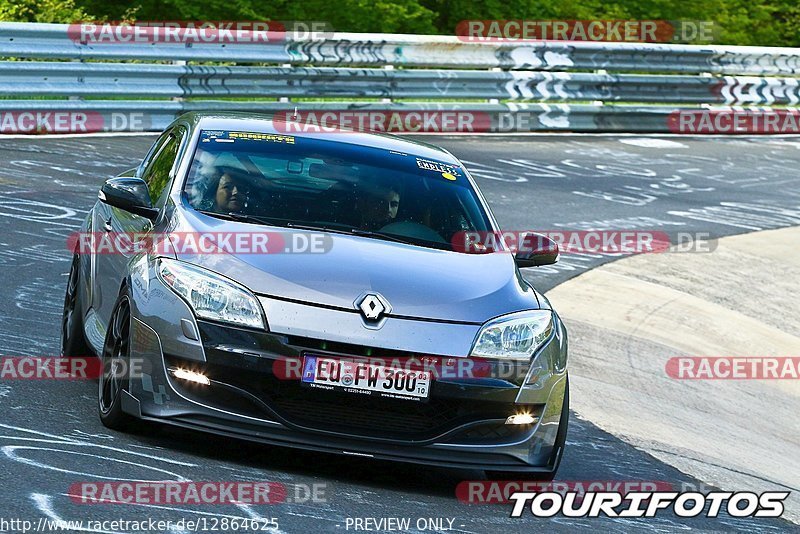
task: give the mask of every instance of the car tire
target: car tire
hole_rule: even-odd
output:
[[[120,364],[124,365],[125,373],[130,367],[130,334],[131,318],[129,297],[123,292],[115,305],[108,328],[101,355],[101,369],[98,384],[98,412],[102,424],[108,428],[120,431],[129,431],[135,428],[137,420],[122,410],[122,392],[127,389],[128,380],[120,376]]]
[[[567,378],[563,405],[559,423],[559,427],[555,442],[555,457],[551,460],[552,470],[548,472],[516,472],[494,471],[486,471],[485,473],[488,479],[493,480],[523,480],[549,482],[555,478],[562,458],[565,447],[569,420],[569,379]]]
[[[73,257],[69,274],[62,315],[61,357],[86,357],[93,354],[85,339],[83,326],[82,307],[80,300],[81,287],[80,282],[80,256],[76,253]]]

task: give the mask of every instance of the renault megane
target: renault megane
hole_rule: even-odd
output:
[[[558,249],[552,242],[515,251],[501,244],[469,250],[458,244],[464,235],[498,233],[499,227],[466,167],[444,149],[391,136],[357,132],[291,134],[267,116],[193,113],[179,118],[164,131],[138,167],[105,182],[80,231],[95,244],[124,234],[149,246],[118,248],[109,253],[76,245],[64,304],[62,352],[65,357],[97,354],[103,363],[98,392],[99,417],[107,427],[122,430],[149,420],[277,445],[340,454],[490,471],[544,479],[553,478],[564,450],[568,417],[567,333],[552,305],[525,280],[518,269],[556,262]]]

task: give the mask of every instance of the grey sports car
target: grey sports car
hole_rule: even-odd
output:
[[[504,245],[463,247],[463,236],[497,235],[499,227],[466,167],[444,149],[387,135],[356,132],[290,134],[269,116],[194,112],[179,118],[157,139],[140,166],[105,182],[76,239],[64,306],[62,352],[65,357],[97,355],[103,362],[98,392],[99,416],[107,427],[122,430],[151,421],[268,443],[344,455],[488,470],[492,475],[552,479],[563,454],[568,420],[567,331],[548,301],[525,280],[518,269],[556,262],[558,248],[540,235],[536,245],[514,250]]]

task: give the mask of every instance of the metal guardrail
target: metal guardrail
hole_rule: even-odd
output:
[[[555,41],[528,43],[470,43],[453,36],[336,33],[332,38],[315,40],[297,39],[289,32],[283,39],[268,43],[232,45],[228,43],[170,44],[83,44],[71,39],[69,25],[16,23],[1,23],[0,28],[0,56],[51,59],[107,60],[120,59],[210,61],[328,66],[381,66],[491,68],[572,71],[601,69],[619,71],[698,73],[705,72],[728,75],[785,75],[800,74],[800,50],[791,48],[681,45],[650,43],[570,42]]]
[[[800,94],[800,49],[749,47],[584,42],[468,43],[456,37],[376,34],[336,34],[324,39],[305,39],[290,33],[281,39],[259,44],[82,43],[74,39],[69,25],[0,23],[0,57],[14,60],[0,61],[0,98],[0,111],[81,109],[101,114],[144,109],[149,129],[159,129],[180,112],[195,109],[270,111],[293,109],[286,99],[303,99],[300,109],[484,110],[497,124],[515,115],[528,114],[530,120],[518,122],[511,130],[670,131],[669,117],[683,105],[797,105]],[[385,103],[304,102],[308,99],[370,98],[385,99]],[[283,99],[283,102],[225,102],[219,98],[256,99]],[[387,102],[399,99],[423,99],[421,104]],[[146,101],[104,101],[97,98],[132,98]],[[28,97],[65,98],[72,100],[32,100]],[[637,105],[589,105],[629,103]]]
[[[104,97],[117,96],[192,98],[205,97],[297,98],[320,97],[459,99],[463,100],[492,99],[552,102],[579,102],[584,101],[710,104],[738,105],[743,104],[794,105],[800,102],[800,85],[795,78],[733,77],[575,73],[557,73],[534,71],[497,71],[406,69],[402,70],[292,67],[230,67],[105,63],[0,62],[0,94],[8,95]]]

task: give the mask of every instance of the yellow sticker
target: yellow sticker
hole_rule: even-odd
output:
[[[456,180],[456,176],[450,173],[446,172],[442,173],[442,175],[445,179],[449,180],[454,181]]]
[[[287,144],[295,144],[295,138],[291,136],[275,134],[268,134],[248,132],[237,132],[233,131],[228,133],[228,137],[231,139],[243,139],[261,141],[273,142]]]

